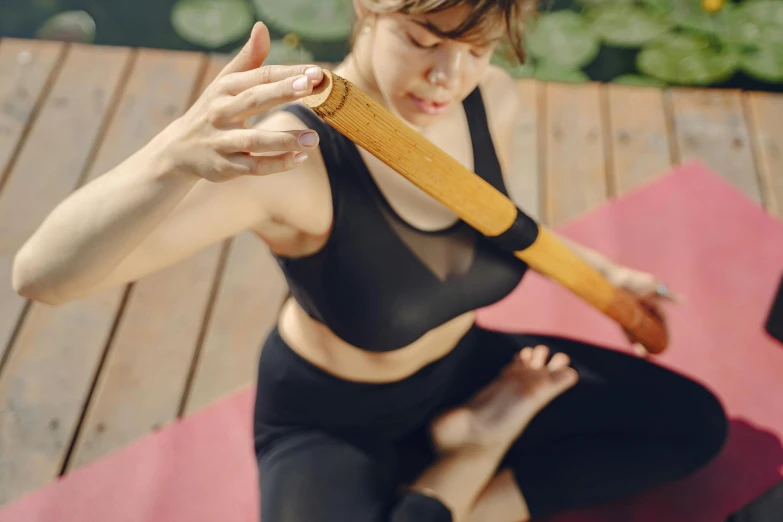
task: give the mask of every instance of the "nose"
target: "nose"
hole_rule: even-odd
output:
[[[438,84],[449,90],[456,88],[459,82],[464,64],[464,51],[459,50],[445,50],[438,56],[438,60],[430,72],[430,81],[435,84]]]

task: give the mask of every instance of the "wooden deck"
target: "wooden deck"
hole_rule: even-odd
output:
[[[10,269],[14,254],[50,210],[72,190],[123,160],[181,113],[226,62],[227,57],[155,50],[72,45],[51,42],[5,39],[0,41],[0,376],[0,506],[74,469],[80,467],[233,391],[254,383],[257,353],[285,293],[285,282],[261,243],[246,234],[208,249],[178,265],[123,288],[62,307],[50,307],[20,299],[10,288]],[[733,91],[637,88],[621,86],[546,84],[525,80],[519,82],[519,95],[528,109],[515,138],[526,153],[511,188],[529,212],[551,226],[576,217],[687,160],[699,158],[776,216],[783,217],[783,96]]]

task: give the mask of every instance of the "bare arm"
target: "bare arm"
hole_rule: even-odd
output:
[[[277,128],[271,124],[265,128],[245,129],[242,122],[252,115],[311,92],[313,82],[308,82],[305,91],[295,92],[292,81],[306,68],[259,67],[269,50],[268,34],[263,26],[257,26],[244,50],[221,73],[189,111],[140,150],[113,169],[75,192],[56,207],[18,252],[14,262],[12,278],[15,291],[26,297],[52,304],[60,304],[123,283],[135,280],[157,269],[170,265],[207,246],[263,221],[268,214],[263,202],[254,196],[261,190],[285,190],[273,174],[296,168],[295,154],[315,148],[318,142],[307,147],[298,142],[302,130]]]
[[[491,66],[485,84],[481,86],[488,94],[485,98],[489,104],[488,113],[502,167],[507,176],[514,176],[510,166],[515,163],[511,160],[515,152],[513,139],[515,135],[514,128],[520,118],[521,106],[514,79],[499,67]],[[617,266],[608,258],[604,255],[554,231],[549,231],[582,259],[606,277],[613,277],[617,270]]]

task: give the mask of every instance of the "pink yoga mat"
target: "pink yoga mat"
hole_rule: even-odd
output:
[[[730,438],[723,454],[711,465],[691,477],[621,503],[555,519],[559,522],[717,522],[783,478],[783,345],[768,336],[763,328],[783,269],[783,223],[771,217],[717,175],[693,162],[559,229],[561,233],[609,255],[619,263],[654,273],[686,298],[683,304],[665,306],[672,338],[668,351],[652,360],[699,380],[718,394],[732,422]],[[480,321],[483,326],[504,331],[549,333],[573,337],[624,350],[629,346],[620,330],[612,321],[562,288],[532,273],[509,298],[483,311]]]
[[[718,176],[692,163],[561,228],[563,233],[612,256],[620,262],[656,273],[687,298],[686,303],[668,307],[672,337],[671,349],[654,360],[697,378],[719,394],[732,420],[730,439],[724,453],[711,465],[691,477],[610,506],[603,506],[556,518],[556,522],[720,522],[729,513],[783,479],[783,346],[764,333],[763,324],[783,267],[783,224],[767,215]],[[241,391],[192,416],[22,498],[0,511],[0,522],[249,522],[257,520],[258,506],[257,476],[251,442],[252,389]],[[531,273],[513,294],[495,306],[482,310],[481,325],[507,331],[531,331],[560,334],[603,343],[615,349],[626,349],[626,342],[616,325],[560,287]]]

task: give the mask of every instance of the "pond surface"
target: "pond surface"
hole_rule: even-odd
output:
[[[783,0],[545,0],[539,15],[526,30],[529,59],[523,66],[506,61],[499,52],[493,61],[519,77],[533,77],[550,81],[584,82],[589,80],[662,86],[675,85],[739,88],[783,91]],[[233,52],[245,41],[254,20],[261,19],[269,26],[274,48],[268,62],[340,61],[348,51],[353,14],[352,0],[0,0],[0,36],[43,38],[129,46],[202,51]]]

